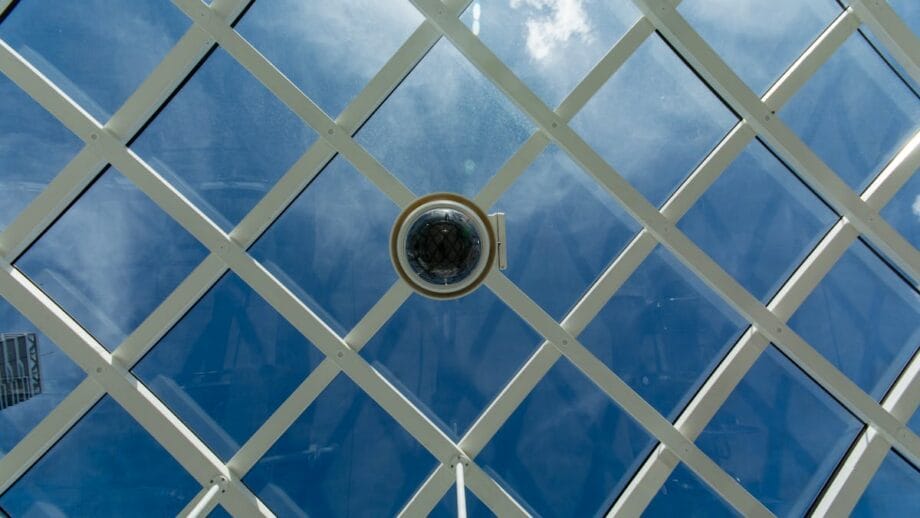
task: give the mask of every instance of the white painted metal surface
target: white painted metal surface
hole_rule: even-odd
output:
[[[644,14],[554,111],[547,107],[457,18],[469,1],[410,0],[427,18],[337,119],[333,120],[230,26],[250,1],[216,0],[209,6],[195,0],[172,0],[195,23],[124,105],[105,124],[97,121],[6,44],[0,41],[0,70],[85,141],[85,147],[0,235],[0,296],[11,303],[87,371],[88,378],[0,461],[0,492],[6,490],[106,393],[123,406],[203,487],[182,515],[205,515],[219,503],[236,516],[271,516],[271,512],[240,480],[338,374],[345,373],[441,462],[403,509],[403,516],[426,515],[456,482],[460,509],[466,485],[499,516],[527,516],[527,509],[476,464],[474,459],[559,358],[566,357],[660,442],[611,510],[613,516],[641,514],[680,460],[744,515],[770,515],[769,511],[692,443],[771,340],[806,372],[868,425],[815,505],[819,514],[840,515],[852,509],[891,446],[920,466],[920,439],[904,425],[920,403],[920,362],[915,358],[879,405],[801,339],[785,323],[855,239],[862,236],[887,254],[916,284],[920,278],[920,254],[877,214],[920,166],[920,134],[916,135],[861,196],[853,192],[774,114],[852,34],[860,22],[867,24],[915,81],[920,81],[920,42],[883,0],[854,0],[762,98],[758,98],[683,19],[672,0],[634,0]],[[444,34],[483,73],[540,127],[475,197],[482,207],[493,203],[552,141],[602,184],[645,227],[561,322],[556,322],[498,270],[489,275],[486,285],[546,339],[459,442],[452,441],[419,409],[357,353],[411,295],[408,286],[398,281],[345,337],[340,337],[246,251],[333,157],[340,153],[400,207],[416,197],[351,137]],[[234,271],[327,356],[226,465],[131,373],[130,369],[229,269]],[[210,255],[111,355],[10,263],[37,238],[108,164],[112,164],[209,249]],[[126,145],[216,43],[223,48],[321,136],[230,234],[226,234]],[[577,341],[579,335],[659,242],[663,244],[752,324],[672,425]],[[660,210],[656,210],[568,127],[569,121],[652,33],[658,31],[687,62],[743,118]],[[758,302],[674,226],[756,136],[767,143],[843,216],[767,306]],[[0,15],[12,3],[0,0]],[[212,482],[215,476],[227,479],[222,486]],[[472,459],[466,468],[455,459]]]

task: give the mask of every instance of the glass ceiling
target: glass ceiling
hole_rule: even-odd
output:
[[[456,516],[454,464],[464,462],[470,516],[802,516],[906,516],[920,506],[920,112],[920,3],[912,0],[214,0],[0,0],[0,516]],[[436,301],[412,292],[389,262],[389,232],[400,210],[421,195],[445,191],[465,195],[487,211],[507,214],[508,265],[463,299]]]

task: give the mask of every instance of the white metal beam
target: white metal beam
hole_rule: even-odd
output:
[[[442,31],[468,59],[511,99],[577,163],[604,185],[614,198],[659,241],[737,311],[751,322],[801,368],[817,381],[855,415],[879,429],[900,452],[916,464],[920,464],[920,438],[897,420],[817,352],[781,320],[749,293],[654,207],[537,97],[459,20],[446,14],[443,5],[436,0],[412,0],[413,4],[438,26]],[[666,2],[660,8],[673,14],[668,19],[674,18],[677,12]],[[859,207],[876,212],[859,199]],[[918,254],[906,241],[910,256]],[[645,14],[655,21],[648,9]],[[875,222],[874,227],[888,224]]]
[[[691,440],[696,439],[770,342],[754,328],[749,328],[692,399],[676,421],[676,427]],[[817,245],[770,302],[769,308],[783,320],[789,319],[858,237],[858,233],[850,223],[842,218]],[[660,445],[647,460],[615,503],[611,511],[611,516],[632,516],[640,514],[657,494],[675,467],[672,457]],[[882,208],[920,166],[920,132],[896,156],[863,194],[863,199],[875,208]]]
[[[459,444],[468,455],[475,457],[494,435],[505,421],[561,355],[546,341],[471,428]],[[581,333],[651,252],[658,242],[644,229],[608,268],[562,321],[562,326],[576,337]],[[674,221],[679,220],[735,159],[754,139],[755,134],[744,121],[740,121],[664,204],[662,214]],[[786,103],[792,96],[858,26],[850,11],[845,11],[802,55],[765,95],[764,102],[778,108]],[[556,112],[566,120],[570,119],[602,85],[604,75],[611,76],[622,62],[651,34],[650,22],[643,18],[635,24],[569,97],[575,97],[579,102],[565,100]],[[541,132],[524,144],[477,197],[485,207],[496,199],[535,158],[549,141]],[[449,472],[441,465],[426,481],[405,507],[402,513],[408,516],[428,514],[450,486]],[[571,111],[562,111],[562,106],[571,106]]]
[[[920,40],[892,9],[885,0],[853,0],[848,3],[858,16],[860,20],[870,28],[873,34],[881,40],[887,49],[908,73],[915,82],[920,83]]]

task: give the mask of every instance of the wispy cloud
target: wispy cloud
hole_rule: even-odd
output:
[[[511,7],[517,9],[523,7],[538,10],[542,14],[531,18],[526,21],[527,34],[526,43],[529,54],[534,60],[543,60],[572,38],[578,37],[585,41],[591,41],[592,31],[588,17],[583,5],[583,0],[511,0]]]

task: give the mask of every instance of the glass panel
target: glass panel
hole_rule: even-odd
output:
[[[836,215],[756,139],[726,170],[679,222],[678,226],[723,268],[756,297],[765,302],[771,298],[837,219]]]
[[[207,516],[210,518],[233,518],[220,504]]]
[[[623,286],[579,337],[582,343],[662,414],[674,419],[748,324],[664,248],[658,247]]]
[[[914,515],[920,507],[920,472],[899,455],[892,450],[887,455],[885,460],[869,484],[855,508],[851,516],[855,517],[898,516],[907,516]]]
[[[680,463],[671,474],[665,484],[643,513],[644,517],[648,518],[680,516],[690,518],[708,518],[741,516],[734,509],[689,469],[684,464]]]
[[[870,46],[861,35],[857,34],[850,37],[844,44],[817,72],[779,113],[789,125],[844,181],[857,191],[861,191],[912,135],[920,126],[920,99],[907,87]]]
[[[917,349],[920,339],[920,296],[861,241],[857,241],[841,258],[789,321],[790,326],[832,363],[866,392],[880,400]]]
[[[161,446],[110,397],[106,396],[14,485],[0,497],[0,504],[11,516],[22,517],[71,516],[127,516],[139,512],[151,516],[175,516],[202,488]]]
[[[112,351],[205,257],[205,249],[118,171],[109,168],[15,264],[107,348]]]
[[[316,139],[316,134],[255,78],[223,50],[218,48],[166,106],[132,146],[150,165],[172,183],[227,232],[233,228]]]
[[[433,420],[451,437],[458,439],[532,353],[542,339],[507,306],[486,288],[480,288],[473,293],[455,300],[437,301],[414,294],[363,349],[361,354],[411,398],[417,398],[417,404],[429,411]]]
[[[562,151],[553,145],[534,162],[492,208],[506,214],[509,265],[506,274],[523,289],[555,319],[560,320],[577,299],[624,247],[640,228],[603,187],[586,174]]]
[[[344,375],[339,375],[245,477],[244,482],[279,516],[300,516],[304,513],[311,516],[395,516],[437,464],[433,457]]]
[[[916,34],[920,35],[920,5],[914,0],[887,0],[889,4],[893,9],[912,30]]]
[[[794,62],[842,10],[833,0],[687,0],[680,4],[679,10],[700,34],[747,85],[758,94],[762,94]]]
[[[4,300],[0,297],[0,459],[8,452],[84,379],[85,373],[48,338]]]
[[[293,0],[276,0],[272,2],[255,2],[237,26],[237,30],[324,110],[334,118],[377,72],[424,19],[406,0],[340,0],[332,2]]]
[[[916,248],[920,248],[920,170],[914,172],[912,177],[900,190],[885,207],[881,212],[882,216]]]
[[[343,336],[355,325],[397,279],[389,254],[389,231],[398,214],[398,208],[372,184],[356,171],[344,159],[336,157],[251,249],[252,255],[291,289],[335,330]]]
[[[113,114],[170,50],[190,25],[190,20],[170,3],[159,0],[135,0],[128,2],[117,0],[31,0],[26,2],[18,2],[0,26],[0,37],[93,116],[103,122]]]
[[[433,518],[455,518],[458,516],[457,511],[457,505],[456,486],[453,486],[442,499],[429,516]],[[467,516],[473,518],[490,518],[495,516],[486,505],[481,502],[468,487],[465,492],[465,496],[467,509]]]
[[[0,232],[31,202],[82,147],[82,142],[65,128],[57,119],[38,105],[32,98],[4,76],[0,74]]]
[[[920,412],[916,412],[913,417],[908,423],[909,428],[917,434],[920,434]]]
[[[442,39],[386,101],[357,135],[357,140],[416,194],[447,191],[472,197],[526,139],[532,131],[532,125],[448,40]]]
[[[219,456],[226,462],[249,437],[294,390],[324,357],[300,333],[233,273],[228,273],[183,318],[134,369],[139,378],[187,424]]]
[[[653,439],[621,409],[563,357],[547,374],[517,409],[477,458],[477,463],[522,504],[528,506],[533,514],[545,516],[597,516],[605,513],[654,445]]]
[[[656,206],[661,205],[665,200],[736,122],[736,118],[657,35],[652,35],[611,78],[572,121],[572,125],[589,144]]]
[[[613,45],[640,17],[639,11],[628,2],[614,2],[599,0],[560,1],[556,0],[485,0],[473,2],[462,17],[463,22],[539,96],[552,107],[557,106],[563,99],[603,57]]]
[[[861,428],[861,424],[777,350],[771,346],[765,350],[697,440],[697,445],[750,492],[778,516],[800,516],[804,514],[827,480]]]

